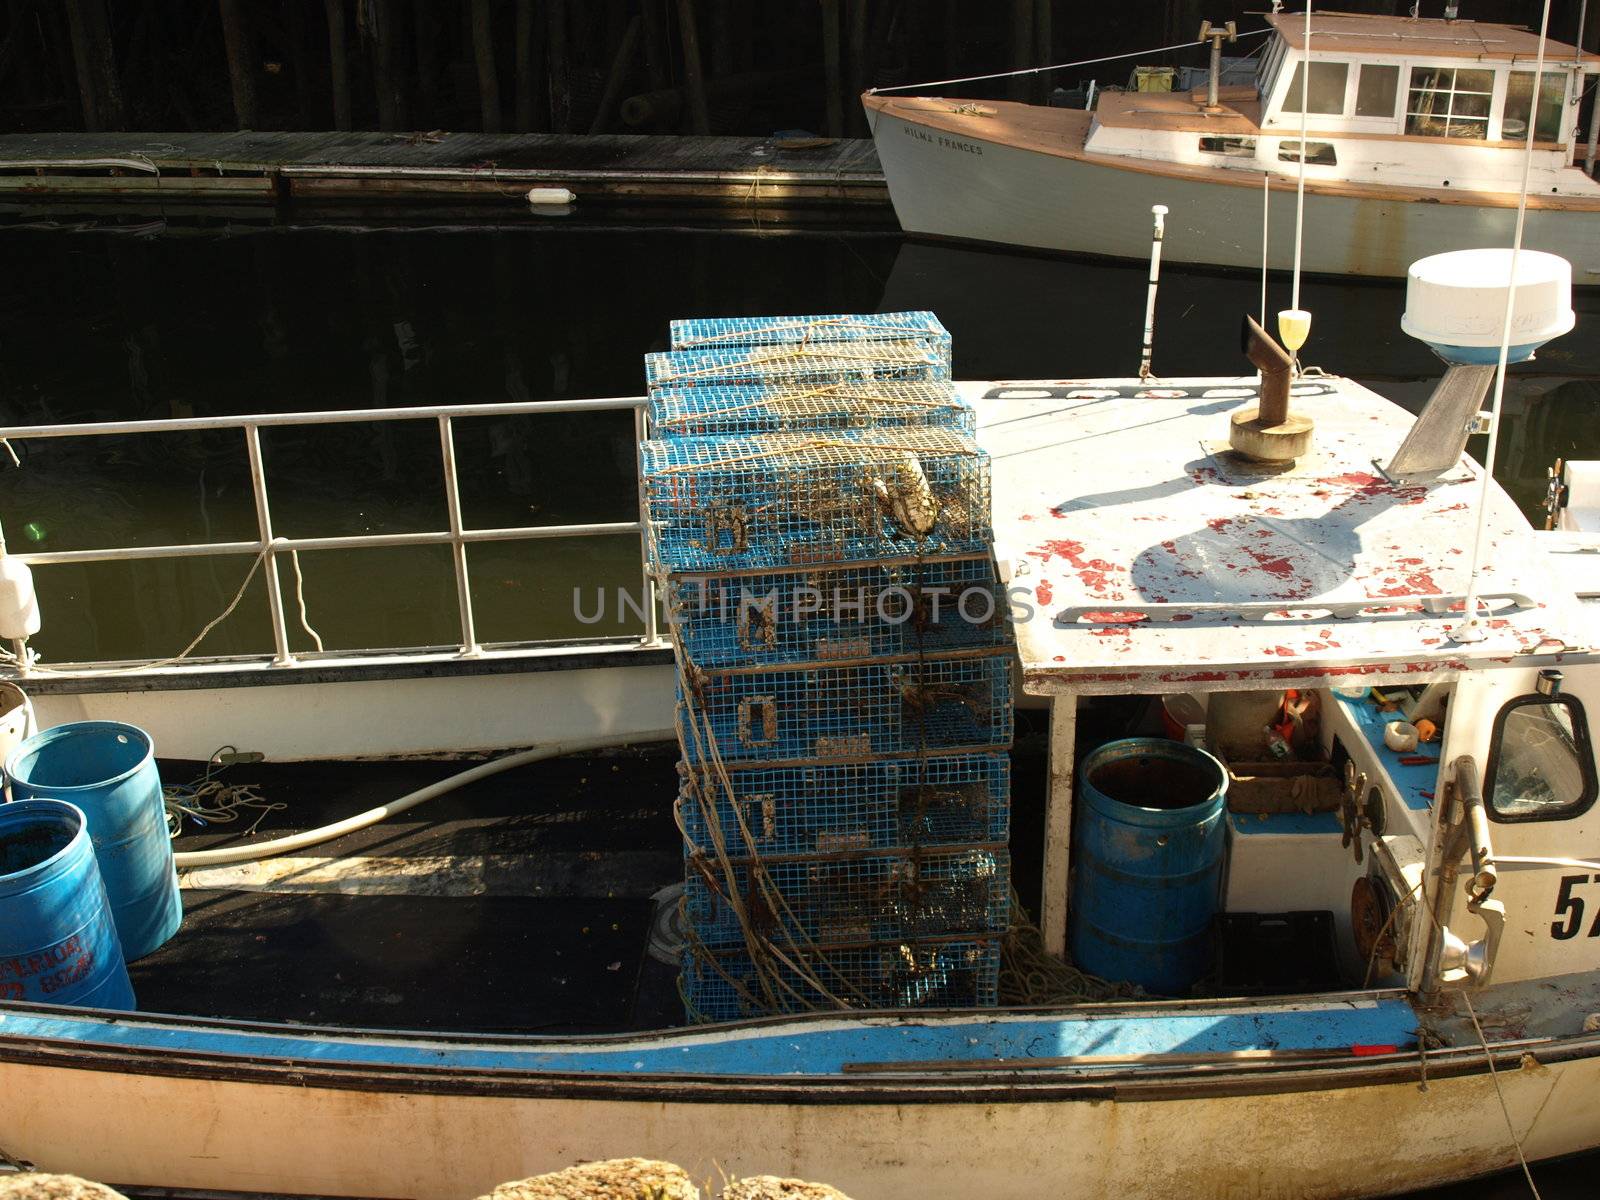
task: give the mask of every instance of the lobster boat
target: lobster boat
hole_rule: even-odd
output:
[[[1309,367],[1252,321],[1236,376],[950,381],[948,336],[927,312],[685,323],[647,367],[648,397],[0,429],[39,474],[94,439],[227,438],[251,480],[256,536],[7,554],[11,804],[93,812],[85,780],[41,778],[39,740],[86,730],[162,774],[182,923],[136,950],[114,908],[131,1004],[114,987],[74,1003],[60,956],[9,937],[0,960],[0,1161],[141,1188],[232,1195],[456,1198],[583,1160],[641,1156],[678,1162],[696,1178],[765,1173],[825,1180],[850,1196],[1383,1196],[1600,1147],[1600,791],[1587,705],[1600,702],[1600,547],[1578,470],[1557,531],[1537,531],[1464,446],[1496,375],[1500,314],[1513,304],[1512,364],[1571,326],[1568,264],[1524,250],[1515,270],[1494,251],[1416,265],[1405,328],[1437,349],[1445,372],[1419,418],[1346,378]],[[206,558],[262,589],[231,619],[264,621],[265,653],[117,662],[52,660],[50,631],[86,564]],[[437,430],[447,522],[439,530],[290,537],[276,531],[265,442],[373,423]],[[538,420],[555,411],[598,413],[638,456],[639,516],[603,525],[482,525],[461,502],[456,451],[489,424]],[[497,547],[603,535],[629,548],[638,628],[535,643],[493,642],[474,619],[482,566]],[[319,555],[400,543],[444,548],[438,585],[460,617],[457,645],[321,651],[314,642]],[[8,527],[25,520],[39,489],[9,501]],[[6,852],[12,875],[55,863]],[[107,897],[118,866],[97,846]]]

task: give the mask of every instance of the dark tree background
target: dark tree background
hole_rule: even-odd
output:
[[[1203,17],[1259,29],[1263,0],[1113,0],[1097,5],[1061,0],[0,0],[0,131],[115,130],[328,129],[768,133],[781,128],[864,135],[857,93],[864,88],[1123,53],[1193,39]],[[969,85],[964,94],[1043,99],[1049,86],[1125,82],[1131,60],[1053,73],[1044,79]],[[1461,17],[1537,24],[1539,0],[1462,0]],[[1554,0],[1550,32],[1561,41],[1575,40],[1580,0]],[[1338,0],[1342,10],[1404,13],[1410,0]],[[1191,49],[1147,62],[1201,63],[1202,50]],[[1596,2],[1585,42],[1600,48],[1600,5]],[[1443,0],[1424,0],[1422,16],[1442,16]]]

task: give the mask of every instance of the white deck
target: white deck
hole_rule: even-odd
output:
[[[1255,398],[1255,380],[1221,379],[964,384],[980,411],[979,440],[993,457],[996,555],[1014,563],[1013,594],[1038,608],[1016,628],[1026,690],[1032,693],[1141,691],[1260,682],[1278,686],[1401,679],[1515,662],[1527,666],[1594,658],[1594,631],[1514,504],[1495,487],[1483,594],[1522,594],[1533,604],[1496,612],[1484,640],[1466,646],[1450,637],[1461,612],[1435,611],[1466,592],[1480,474],[1469,461],[1432,486],[1392,487],[1374,465],[1388,460],[1413,420],[1410,414],[1348,379],[1310,378],[1297,385],[1294,406],[1317,420],[1314,450],[1290,471],[1273,471],[1239,460],[1227,450],[1228,413]],[[1183,605],[1284,605],[1275,617],[1245,620]],[[1353,615],[1329,616],[1327,605],[1370,606]]]

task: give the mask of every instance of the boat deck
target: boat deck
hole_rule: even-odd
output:
[[[1293,408],[1316,420],[1313,450],[1290,469],[1250,463],[1228,449],[1228,415],[1257,396],[1254,378],[992,385],[979,393],[979,440],[994,458],[994,521],[998,553],[1013,564],[1013,585],[1031,593],[1034,615],[1016,623],[1027,687],[1034,693],[1157,690],[1258,679],[1286,686],[1391,681],[1466,669],[1516,656],[1531,666],[1570,662],[1594,654],[1593,626],[1582,619],[1576,598],[1527,534],[1526,521],[1503,491],[1493,488],[1481,596],[1496,599],[1484,640],[1465,645],[1451,640],[1468,584],[1481,474],[1466,461],[1429,486],[1396,486],[1379,473],[1412,423],[1410,414],[1358,384],[1338,377],[1308,377],[1295,387]]]

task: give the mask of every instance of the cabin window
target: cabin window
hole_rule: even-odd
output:
[[[1312,61],[1307,102],[1307,113],[1341,115],[1344,113],[1346,85],[1349,69],[1348,62]],[[1297,63],[1285,100],[1280,109],[1284,112],[1300,112],[1302,90],[1306,86],[1304,76],[1305,62]]]
[[[1245,137],[1206,136],[1199,139],[1199,148],[1201,152],[1239,158],[1254,158],[1256,151],[1256,139]]]
[[[1307,165],[1338,165],[1333,143],[1323,141],[1307,141]],[[1280,143],[1278,157],[1281,162],[1300,162],[1300,144],[1299,140],[1285,140]]]
[[[1488,132],[1488,121],[1494,83],[1494,72],[1490,70],[1438,67],[1413,67],[1410,72],[1406,127],[1406,134],[1422,136],[1485,140]]]
[[[1563,819],[1585,812],[1593,803],[1597,792],[1594,763],[1583,707],[1574,696],[1531,694],[1509,701],[1496,716],[1487,766],[1488,810],[1494,820],[1505,822]]]
[[[1502,120],[1502,137],[1509,139],[1522,139],[1526,137],[1532,97],[1534,72],[1528,71],[1512,71],[1509,75]],[[1544,142],[1556,142],[1560,138],[1563,107],[1565,99],[1566,81],[1564,73],[1546,71],[1540,88],[1534,140]]]
[[[1356,97],[1355,116],[1360,117],[1393,118],[1395,111],[1398,89],[1399,67],[1395,65],[1365,64],[1359,68]]]

